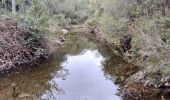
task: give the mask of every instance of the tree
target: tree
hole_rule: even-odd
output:
[[[12,0],[12,13],[15,14],[16,14],[16,0]]]

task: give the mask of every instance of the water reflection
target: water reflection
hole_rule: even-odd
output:
[[[87,38],[81,37],[72,37],[71,40],[67,40],[65,46],[57,51],[55,54],[53,54],[47,63],[42,64],[41,66],[27,66],[21,70],[17,71],[6,76],[4,78],[0,78],[0,100],[8,100],[12,98],[12,91],[11,84],[16,84],[18,95],[16,99],[25,97],[20,94],[29,94],[28,100],[33,99],[37,100],[41,99],[50,100],[103,100],[118,100],[122,98],[114,94],[118,93],[117,92],[118,86],[113,83],[113,80],[116,74],[114,74],[114,68],[120,64],[124,66],[128,65],[116,57],[111,57],[110,51],[104,46],[91,42]],[[111,80],[106,77],[112,77]],[[113,61],[115,63],[109,63]]]
[[[50,90],[53,92],[53,97],[49,96],[52,94],[48,91],[42,97],[43,99],[66,100],[113,100],[113,98],[117,100],[121,99],[119,98],[121,97],[116,96],[117,89],[118,87],[113,84],[110,80],[106,80],[100,66],[102,66],[102,63],[100,62],[104,61],[104,59],[100,54],[98,51],[85,50],[84,52],[79,55],[73,56],[67,55],[67,60],[62,63],[62,66],[68,70],[70,74],[66,77],[66,80],[61,79],[56,76],[54,76],[52,80],[51,79],[50,84],[57,83],[58,83],[59,87],[60,87],[65,91],[63,95],[58,95],[56,91],[54,89]]]

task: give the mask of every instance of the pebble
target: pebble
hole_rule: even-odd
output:
[[[170,87],[170,83],[167,82],[163,85],[166,87]]]

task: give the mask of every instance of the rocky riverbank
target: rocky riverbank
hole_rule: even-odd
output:
[[[164,75],[167,73],[164,73],[160,70],[153,72],[149,72],[141,66],[134,62],[132,62],[128,59],[130,59],[129,57],[127,60],[128,55],[126,55],[127,51],[128,53],[132,47],[132,42],[133,36],[129,34],[129,35],[122,36],[119,41],[120,41],[120,44],[118,46],[117,44],[110,41],[105,37],[103,32],[101,31],[100,27],[94,26],[96,27],[87,28],[88,32],[86,32],[90,37],[102,43],[104,43],[108,45],[112,50],[113,52],[117,54],[121,57],[127,61],[133,65],[131,66],[135,66],[137,67],[137,71],[135,67],[131,70],[130,71],[134,72],[124,78],[121,82],[122,86],[122,91],[123,95],[124,95],[129,98],[129,97],[135,99],[144,98],[144,99],[153,97],[154,96],[162,95],[164,99],[164,96],[168,94],[169,94],[170,90],[170,80],[169,75]],[[132,59],[134,59],[135,58],[130,58]],[[128,71],[127,72],[128,74]]]

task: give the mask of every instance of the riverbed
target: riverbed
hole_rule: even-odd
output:
[[[69,35],[66,40],[64,45],[57,50],[49,59],[41,64],[29,65],[21,67],[20,70],[13,71],[13,72],[0,78],[0,100],[10,100],[14,98],[18,100],[24,100],[22,99],[31,100],[89,100],[122,100],[124,97],[121,96],[119,92],[121,80],[122,82],[127,76],[132,74],[131,69],[131,65],[123,60],[118,55],[114,55],[111,50],[104,45],[99,43],[96,41],[92,41],[85,37],[86,36]]]
[[[29,98],[49,100],[105,100],[111,100],[114,98],[118,100],[121,100],[121,97],[117,95],[119,87],[115,85],[113,81],[114,77],[108,74],[104,68],[105,63],[110,57],[109,53],[104,50],[103,46],[93,42],[91,42],[83,36],[72,36],[72,38],[68,39],[65,43],[56,53],[52,54],[49,60],[44,63],[39,65],[29,66],[25,69],[20,70],[12,72],[8,75],[5,75],[5,77],[1,78],[0,85],[0,98],[5,100],[13,98],[13,89],[12,85],[15,85],[16,91],[16,98],[25,98]]]

